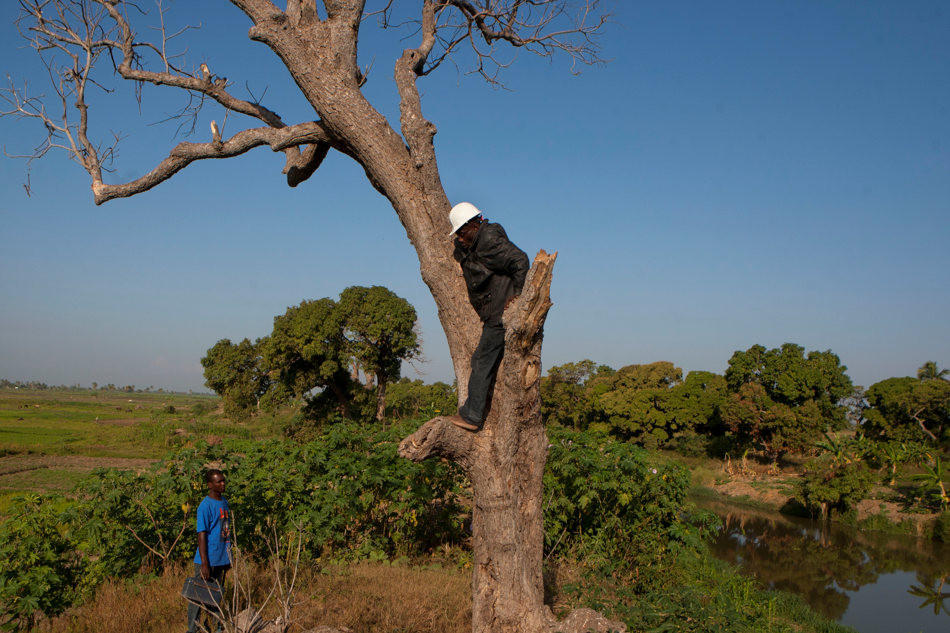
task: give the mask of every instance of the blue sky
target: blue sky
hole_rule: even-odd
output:
[[[950,365],[950,37],[950,9],[944,1],[878,2],[757,1],[745,2],[614,2],[614,21],[600,39],[607,63],[572,76],[567,59],[542,60],[523,53],[504,76],[508,89],[498,91],[448,65],[421,81],[424,113],[435,123],[442,179],[451,200],[474,202],[532,256],[540,248],[559,251],[542,359],[547,366],[588,357],[613,366],[669,360],[684,368],[723,371],[732,352],[758,343],[772,347],[787,341],[838,353],[855,383],[866,386],[889,376],[911,374],[927,359]],[[391,208],[348,157],[333,154],[310,181],[293,190],[284,185],[280,156],[263,148],[239,158],[195,164],[148,194],[95,207],[84,170],[58,155],[33,164],[31,198],[24,195],[25,162],[0,157],[0,377],[86,385],[92,382],[203,390],[199,359],[217,339],[268,335],[273,316],[304,299],[335,296],[348,285],[385,285],[412,302],[419,312],[425,359],[403,373],[428,380],[452,380],[447,347],[411,247]],[[188,66],[205,61],[242,93],[245,82],[289,122],[313,117],[269,49],[246,38],[247,20],[225,0],[176,1],[168,18],[203,23],[188,44]],[[175,125],[154,125],[182,102],[171,89],[146,88],[141,115],[128,85],[92,99],[93,133],[124,132],[113,180],[133,178],[158,162],[174,143]],[[392,121],[397,114],[391,62],[406,43],[364,25],[362,63],[372,65],[366,94]],[[40,66],[16,37],[14,2],[0,7],[0,70],[45,91]],[[0,142],[8,153],[26,153],[43,133],[34,122],[0,118]],[[199,120],[197,140],[206,140],[209,119],[223,120],[222,111],[209,107]],[[249,122],[232,115],[224,126],[227,135]]]

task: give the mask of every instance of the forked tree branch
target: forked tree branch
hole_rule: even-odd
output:
[[[572,67],[602,63],[595,38],[610,20],[610,14],[600,10],[600,0],[586,0],[582,2],[567,0],[433,0],[437,20],[434,42],[425,56],[426,65],[418,74],[428,74],[452,57],[466,42],[474,58],[474,71],[492,84],[500,84],[499,73],[513,61],[513,56],[504,54],[495,43],[504,43],[516,49],[522,49],[546,58],[559,52],[567,55],[572,60]],[[389,18],[390,4],[373,14],[381,14],[380,23],[385,28],[390,26]],[[426,40],[428,36],[425,7],[422,18],[415,22]]]
[[[146,191],[163,182],[196,160],[215,158],[228,158],[242,154],[256,147],[267,145],[276,152],[304,145],[313,144],[329,147],[329,135],[318,122],[308,122],[278,129],[266,127],[254,128],[239,132],[227,140],[208,143],[179,143],[161,163],[145,175],[131,182],[115,185],[101,183],[93,184],[94,201],[97,205],[113,199],[130,196]]]
[[[256,102],[238,98],[228,91],[229,83],[226,78],[213,75],[205,63],[197,73],[190,73],[178,67],[168,49],[171,41],[191,26],[170,34],[166,30],[163,4],[158,0],[161,40],[159,44],[137,41],[127,17],[130,7],[137,9],[136,5],[120,0],[19,0],[22,12],[18,26],[47,66],[62,114],[57,116],[50,115],[42,96],[32,96],[12,83],[0,96],[10,106],[0,113],[41,120],[47,131],[47,139],[35,148],[30,161],[42,157],[51,149],[63,149],[90,174],[96,203],[145,191],[168,178],[194,160],[234,156],[264,143],[286,154],[285,174],[290,185],[295,186],[313,174],[332,145],[324,128],[314,131],[314,123],[304,123],[302,128],[282,134],[268,134],[261,130],[246,130],[223,143],[213,122],[212,143],[183,143],[173,149],[168,158],[148,174],[130,183],[111,185],[102,182],[106,163],[112,159],[118,135],[110,146],[95,146],[89,135],[89,108],[86,96],[89,86],[103,87],[91,78],[96,62],[104,52],[111,56],[116,74],[136,83],[138,98],[143,83],[172,87],[200,97],[197,104],[190,103],[177,116],[184,116],[186,112],[196,117],[205,97],[212,99],[227,109],[259,119],[275,130],[286,129],[286,125],[274,111]],[[233,2],[254,19],[269,19],[279,12],[270,1]],[[161,70],[145,69],[143,54],[156,56]],[[69,115],[70,105],[79,115],[73,122]],[[287,142],[288,138],[311,138],[306,142]],[[56,55],[68,60],[63,65]],[[300,145],[308,145],[302,155]]]
[[[505,356],[528,356],[541,336],[545,319],[552,304],[550,300],[550,286],[557,253],[551,254],[541,250],[537,255],[526,279],[523,291],[516,301],[505,312],[503,319],[506,331]],[[477,443],[481,441],[478,434],[462,430],[453,425],[449,417],[439,416],[429,420],[399,444],[399,455],[416,462],[432,457],[442,457],[452,460],[466,469],[472,466]],[[533,374],[520,376],[526,390],[539,379],[540,367],[534,361],[525,364],[526,372]]]

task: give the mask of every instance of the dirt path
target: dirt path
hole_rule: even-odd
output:
[[[0,457],[0,477],[35,470],[44,469],[90,471],[96,468],[143,469],[157,461],[153,459],[102,457],[76,456],[22,455],[12,455]]]

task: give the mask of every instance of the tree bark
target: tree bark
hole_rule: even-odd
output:
[[[382,376],[377,374],[377,380],[376,397],[377,401],[376,420],[380,422],[384,421],[385,415],[387,380]]]

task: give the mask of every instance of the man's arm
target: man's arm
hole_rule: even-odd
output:
[[[480,246],[478,254],[487,267],[496,273],[511,277],[516,296],[521,293],[530,264],[527,256],[524,252],[509,240],[504,230],[497,224],[484,227],[490,231],[480,242]]]
[[[200,570],[201,577],[206,580],[210,579],[211,572],[210,568],[208,550],[208,531],[202,531],[198,533],[198,549],[201,561]]]

